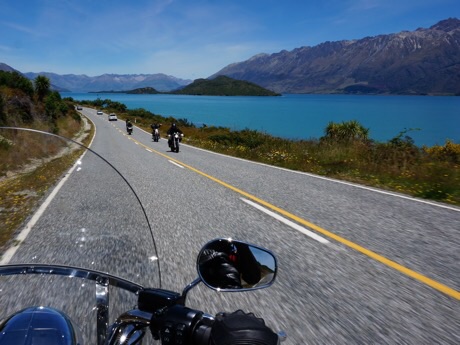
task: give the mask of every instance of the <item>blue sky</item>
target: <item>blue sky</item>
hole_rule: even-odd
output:
[[[229,64],[246,60],[259,53],[273,53],[305,46],[313,46],[326,41],[346,40],[429,27],[441,20],[451,17],[460,18],[460,0],[452,0],[235,0],[1,0],[0,5],[0,61],[22,72],[52,72],[60,74],[85,74],[93,77],[104,73],[127,74],[144,74],[163,73],[185,79],[206,78]]]

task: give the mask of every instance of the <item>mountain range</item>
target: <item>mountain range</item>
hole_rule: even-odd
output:
[[[159,91],[167,91],[179,89],[191,83],[193,81],[178,78],[160,73],[156,74],[131,74],[127,75],[113,74],[105,74],[98,76],[91,77],[86,75],[80,75],[70,74],[60,75],[55,73],[47,72],[33,73],[35,72],[27,72],[22,74],[31,80],[35,79],[39,74],[49,78],[54,90],[62,92],[96,92],[103,90],[119,91],[149,87],[153,87]],[[15,71],[21,73],[7,64],[0,62],[0,70],[7,71]]]
[[[212,76],[225,75],[236,79],[247,80],[279,93],[380,93],[403,94],[453,94],[460,95],[460,19],[451,18],[439,22],[428,29],[420,28],[414,31],[404,31],[396,34],[382,35],[355,40],[348,40],[323,43],[313,47],[302,47],[289,51],[283,51],[273,54],[259,54],[246,61],[229,65]]]
[[[395,34],[381,35],[354,40],[347,40],[322,43],[313,47],[305,46],[289,51],[284,50],[273,54],[258,54],[245,61],[231,64],[209,77],[210,80],[223,75],[236,79],[247,81],[278,93],[313,93],[410,94],[460,95],[460,20],[455,17],[440,21],[429,28],[420,28],[414,31],[403,31]],[[122,91],[147,87],[152,87],[161,92],[173,91],[189,85],[192,81],[161,74],[137,74],[131,75],[105,74],[93,77],[70,74],[63,75],[47,72],[35,73],[29,72],[23,74],[30,79],[34,79],[38,75],[44,75],[49,78],[54,89],[61,91],[86,92],[96,92],[100,90]],[[0,62],[0,70],[14,70],[14,68]]]
[[[111,90],[116,91],[148,87],[153,87],[157,90],[162,91],[167,91],[180,88],[189,84],[192,80],[185,80],[163,74],[131,74],[127,75],[111,74],[104,74],[99,76],[91,77],[84,75],[77,75],[71,74],[61,75],[53,73],[44,72],[40,73],[34,73],[30,72],[23,74],[30,79],[34,79],[38,75],[44,75],[48,77],[53,84],[70,91],[77,92],[94,92],[100,90]]]

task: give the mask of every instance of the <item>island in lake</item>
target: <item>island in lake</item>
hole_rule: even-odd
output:
[[[122,91],[106,91],[90,92],[93,93],[113,93],[136,94],[167,94],[190,95],[222,96],[281,96],[279,94],[253,83],[241,80],[234,79],[226,76],[219,76],[213,79],[197,79],[192,83],[180,89],[168,92],[160,92],[152,87],[145,87],[132,90]]]

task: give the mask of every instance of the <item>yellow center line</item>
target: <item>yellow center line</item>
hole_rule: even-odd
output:
[[[333,233],[297,216],[288,212],[257,197],[218,179],[182,162],[143,144],[139,142],[138,143],[142,146],[151,150],[157,154],[177,163],[194,172],[211,180],[264,206],[316,231],[365,255],[408,276],[421,282],[441,292],[458,300],[460,300],[460,292],[425,276],[417,272],[407,268],[385,257],[363,247],[355,243]]]

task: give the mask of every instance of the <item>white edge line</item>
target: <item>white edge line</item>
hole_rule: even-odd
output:
[[[242,161],[263,166],[271,168],[289,172],[309,176],[315,178],[337,183],[378,193],[408,200],[433,206],[451,210],[453,211],[460,212],[460,208],[453,206],[446,205],[417,198],[383,190],[345,181],[339,180],[310,173],[306,172],[298,171],[280,167],[274,166],[267,164],[253,161],[237,157],[227,155],[200,148],[182,143],[182,145],[198,150],[206,152],[224,157]],[[140,128],[138,129],[147,133],[148,132]]]
[[[19,241],[18,245],[13,245],[6,250],[0,261],[0,265],[8,264],[11,259],[15,253],[19,248],[21,243],[26,239],[32,228],[40,218],[48,206],[75,169],[81,164],[81,160],[87,151],[85,151],[76,162],[73,166],[66,174],[48,196],[23,229],[17,236],[14,240]],[[91,146],[95,136],[96,136],[96,125],[87,115],[82,115],[94,124],[94,136],[88,146],[89,147]]]
[[[81,164],[81,159],[87,150],[77,161],[74,165],[67,173],[64,177],[53,190],[46,199],[41,205],[37,211],[23,229],[14,240],[19,241],[19,245],[12,245],[5,253],[0,261],[0,265],[8,264],[11,259],[19,247],[22,242],[26,239],[32,228],[37,222],[45,211],[48,206],[75,169]]]
[[[258,204],[244,198],[240,198],[242,201],[254,207],[272,217],[278,220],[296,230],[297,230],[302,233],[323,244],[327,244],[330,243],[328,240],[305,228],[279,215],[263,207]]]
[[[173,161],[169,160],[168,160],[170,163],[175,165],[183,169],[185,168],[181,165]]]
[[[252,161],[245,159],[237,157],[230,156],[200,148],[189,146],[195,149],[230,158],[247,162],[271,168],[276,169],[307,176],[328,181],[349,186],[366,190],[373,192],[409,200],[416,202],[460,212],[460,208],[455,208],[457,207],[437,203],[413,197],[391,192],[386,191],[349,182],[313,174],[311,173],[293,170],[285,168],[274,166],[267,164],[259,162]]]

